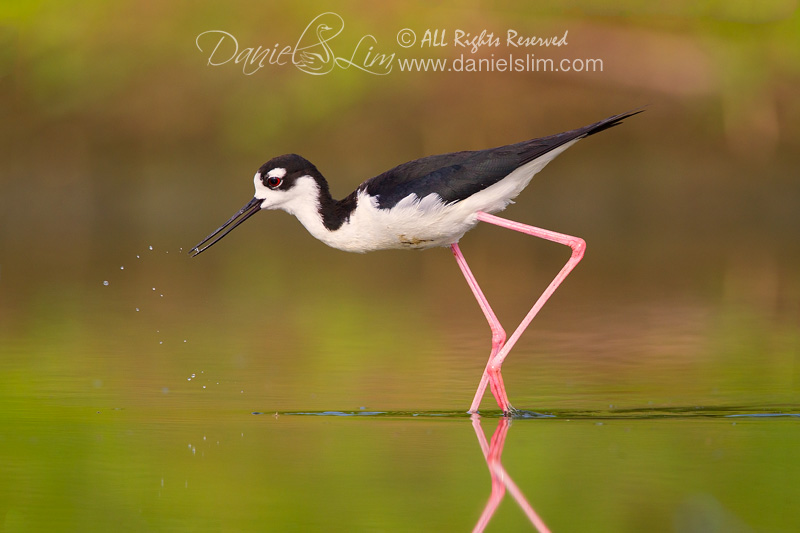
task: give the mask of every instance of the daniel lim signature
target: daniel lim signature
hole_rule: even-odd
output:
[[[200,33],[196,39],[196,45],[200,51],[205,53],[211,48],[207,65],[218,66],[232,62],[237,65],[241,64],[244,75],[251,75],[267,65],[293,65],[303,72],[314,75],[328,74],[336,68],[344,69],[355,68],[374,75],[385,75],[391,72],[395,57],[394,53],[387,54],[374,51],[377,41],[373,35],[369,34],[362,37],[349,54],[337,55],[331,43],[341,34],[344,28],[344,22],[341,16],[332,12],[326,12],[315,17],[304,29],[294,46],[250,47],[240,49],[238,40],[230,33],[220,30],[211,30]],[[204,43],[211,43],[213,47],[201,45],[201,39]]]

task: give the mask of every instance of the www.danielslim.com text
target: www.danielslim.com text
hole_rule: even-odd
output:
[[[516,55],[512,54],[496,57],[494,53],[487,57],[476,58],[463,55],[452,59],[444,58],[397,58],[396,62],[401,72],[603,72],[603,59],[538,58],[533,54]]]

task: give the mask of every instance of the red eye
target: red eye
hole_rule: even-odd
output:
[[[274,189],[279,187],[282,183],[283,182],[283,178],[271,176],[267,178],[266,183],[267,181],[267,186]]]

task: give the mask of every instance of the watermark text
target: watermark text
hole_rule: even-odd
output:
[[[305,73],[318,76],[328,74],[337,70],[355,70],[374,75],[386,76],[395,70],[399,72],[456,72],[460,73],[483,72],[560,72],[591,73],[604,72],[604,61],[599,58],[562,58],[543,57],[542,49],[569,47],[569,34],[567,30],[553,34],[536,35],[510,28],[502,32],[486,29],[471,32],[463,29],[430,28],[417,32],[410,28],[401,29],[395,35],[395,41],[401,50],[393,51],[371,34],[362,35],[358,40],[343,38],[344,19],[335,12],[325,12],[315,17],[299,32],[297,40],[289,44],[257,45],[244,45],[230,32],[223,30],[210,30],[200,33],[195,40],[196,47],[205,55],[207,65],[212,67],[233,66],[240,68],[244,75],[250,76],[267,67],[293,67]],[[448,57],[433,58],[425,57],[435,49],[442,50]],[[406,53],[415,50],[421,55],[413,58]]]

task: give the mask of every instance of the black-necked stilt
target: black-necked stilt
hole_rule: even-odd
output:
[[[236,214],[192,249],[190,253],[196,256],[220,240],[237,226],[262,209],[281,209],[295,216],[313,236],[332,247],[353,252],[398,248],[421,249],[449,246],[492,330],[492,348],[489,360],[469,411],[476,413],[488,383],[504,415],[513,414],[514,410],[507,398],[501,374],[501,365],[513,346],[543,305],[583,256],[585,243],[582,239],[496,217],[492,213],[503,210],[547,163],[580,139],[617,125],[624,119],[643,111],[637,110],[613,116],[589,126],[550,136],[486,150],[457,152],[427,157],[405,163],[364,182],[353,192],[342,200],[333,200],[326,180],[313,164],[297,154],[280,155],[262,165],[254,176],[255,196]],[[505,332],[479,286],[458,246],[459,239],[480,221],[485,222],[569,246],[572,250],[571,256],[508,340]]]

